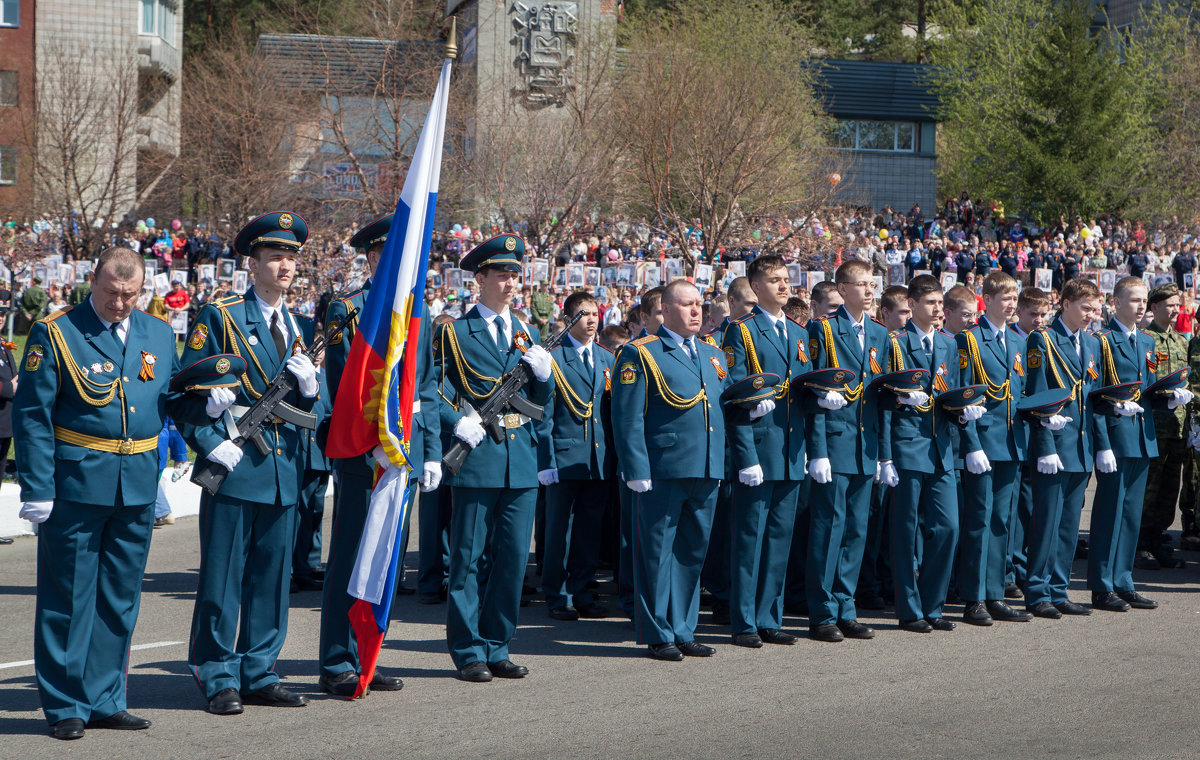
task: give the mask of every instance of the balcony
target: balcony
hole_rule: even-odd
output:
[[[177,49],[166,43],[160,37],[149,35],[139,35],[138,40],[139,66],[143,74],[161,77],[172,83],[178,80],[181,66],[180,54]]]

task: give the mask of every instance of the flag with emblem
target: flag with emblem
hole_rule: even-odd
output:
[[[370,683],[386,630],[401,549],[399,539],[405,516],[415,500],[416,484],[409,458],[413,406],[416,394],[417,347],[440,171],[451,64],[451,59],[444,60],[440,76],[358,324],[333,410],[326,453],[331,458],[360,457],[381,446],[391,466],[384,472],[377,465],[377,476],[347,593],[356,599],[349,612],[358,647],[361,675],[355,697],[361,696]]]

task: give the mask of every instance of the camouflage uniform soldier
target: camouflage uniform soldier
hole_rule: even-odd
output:
[[[1193,508],[1196,491],[1196,470],[1193,453],[1186,444],[1186,421],[1188,410],[1195,407],[1195,403],[1168,411],[1154,411],[1159,456],[1150,461],[1140,532],[1136,567],[1143,569],[1181,566],[1163,535],[1174,521],[1176,500],[1180,496],[1181,478],[1183,487],[1183,497],[1180,502],[1185,527],[1194,524]],[[1146,330],[1154,339],[1158,375],[1163,376],[1190,363],[1189,385],[1192,392],[1197,392],[1200,376],[1200,342],[1193,341],[1194,349],[1190,351],[1188,342],[1174,327],[1180,306],[1180,292],[1175,284],[1165,284],[1152,289],[1148,301],[1154,318]]]

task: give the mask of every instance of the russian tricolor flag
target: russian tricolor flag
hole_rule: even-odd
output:
[[[351,606],[350,619],[357,640],[361,671],[356,697],[361,696],[372,679],[388,621],[399,559],[399,536],[406,514],[415,499],[417,479],[413,477],[409,453],[415,386],[417,348],[440,171],[451,65],[449,58],[443,62],[439,80],[357,328],[333,410],[326,454],[333,459],[361,456],[381,446],[392,466],[376,480],[348,591],[357,601]]]

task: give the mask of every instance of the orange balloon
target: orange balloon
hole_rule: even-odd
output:
[[[837,185],[841,179],[841,175],[838,173],[834,173],[829,176],[829,180],[832,185]]]

